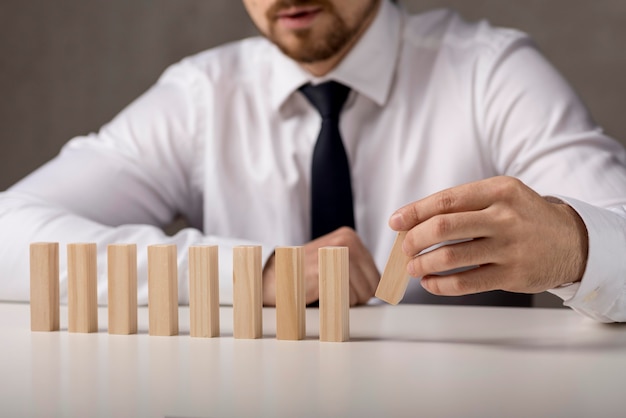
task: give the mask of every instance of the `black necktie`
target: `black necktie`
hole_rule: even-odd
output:
[[[318,111],[322,118],[322,124],[313,153],[311,173],[311,237],[314,239],[343,226],[355,227],[350,171],[347,155],[344,148],[339,129],[339,118],[341,110],[350,92],[350,88],[333,81],[314,86],[307,84],[299,89]]]

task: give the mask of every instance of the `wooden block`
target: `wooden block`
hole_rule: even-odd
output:
[[[190,333],[191,337],[218,337],[220,334],[219,311],[219,291],[218,246],[193,246],[189,248],[189,296],[190,318]]]
[[[241,246],[233,248],[233,300],[234,322],[234,338],[243,339],[253,339],[262,337],[262,273],[261,250],[261,246]]]
[[[67,264],[68,274],[68,332],[89,333],[98,331],[97,290],[97,248],[95,243],[75,243],[67,245],[67,254],[68,260]]]
[[[118,334],[125,335],[137,333],[137,248],[135,244],[114,244],[107,247],[108,278],[108,330],[109,334]]]
[[[376,291],[375,296],[388,303],[395,305],[399,303],[404,296],[410,279],[407,269],[407,265],[410,259],[402,250],[402,245],[407,231],[403,231],[398,233],[390,253],[387,263]]]
[[[320,323],[320,341],[343,342],[349,340],[349,252],[347,247],[323,247],[318,250],[319,258],[319,301]]]
[[[303,247],[280,247],[275,249],[276,306],[276,319],[277,339],[282,340],[302,340],[305,336],[305,313],[306,306],[304,280]]]
[[[154,336],[169,336],[178,335],[179,330],[178,317],[178,282],[177,249],[176,245],[154,245],[148,246],[148,288],[149,298],[148,302],[149,322],[149,335]]]
[[[59,243],[32,243],[30,246],[30,297],[31,331],[58,331],[60,327],[59,271]]]

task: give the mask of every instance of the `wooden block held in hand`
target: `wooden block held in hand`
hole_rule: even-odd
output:
[[[402,245],[407,232],[403,231],[398,233],[390,253],[387,263],[376,291],[375,296],[388,303],[395,305],[399,303],[404,296],[410,279],[407,269],[407,265],[410,259],[402,250]]]
[[[109,334],[113,334],[128,335],[137,333],[137,248],[135,244],[112,244],[107,247],[108,283],[108,330]]]
[[[189,248],[189,297],[190,319],[190,337],[218,337],[220,334],[219,311],[219,280],[218,257],[218,246],[193,246]]]
[[[30,246],[30,297],[31,331],[58,331],[60,327],[59,271],[59,243],[32,243]]]
[[[67,265],[68,273],[68,332],[85,333],[98,332],[97,289],[97,248],[95,243],[74,243],[67,246],[67,253],[68,261]]]
[[[277,339],[282,340],[302,340],[305,336],[305,324],[306,306],[304,280],[303,247],[278,247],[275,251],[276,308],[276,315]]]
[[[149,322],[149,335],[154,336],[169,336],[178,335],[179,330],[178,317],[178,282],[177,249],[176,245],[154,245],[148,246],[148,264]]]
[[[347,247],[323,247],[318,250],[319,258],[319,301],[320,323],[320,341],[341,342],[349,341],[349,252]]]
[[[261,246],[240,246],[233,249],[233,302],[234,324],[234,338],[241,339],[254,339],[262,337],[262,306],[263,302],[262,287],[262,271],[261,250]]]

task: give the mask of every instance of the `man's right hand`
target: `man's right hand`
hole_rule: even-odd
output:
[[[318,249],[327,246],[344,246],[349,248],[349,259],[350,305],[365,304],[373,297],[380,279],[380,274],[368,249],[364,246],[356,232],[352,228],[342,227],[326,235],[320,237],[304,245],[304,272],[306,305],[319,300],[319,280]],[[263,301],[265,306],[275,306],[276,300],[274,254],[266,264],[263,273]]]

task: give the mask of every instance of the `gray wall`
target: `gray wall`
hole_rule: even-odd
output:
[[[414,11],[443,6],[451,7],[459,11],[469,20],[487,19],[495,25],[517,28],[525,31],[532,36],[542,51],[578,91],[597,121],[610,134],[626,144],[626,118],[623,111],[626,105],[626,1],[622,0],[404,0],[407,9]]]
[[[187,55],[224,42],[256,34],[239,0],[65,0],[45,1],[1,0],[0,5],[0,91],[4,94],[0,106],[0,190],[4,189],[56,154],[63,143],[74,136],[96,130],[153,83],[167,65]],[[622,116],[626,101],[626,0],[573,1],[565,0],[403,0],[405,7],[412,11],[448,6],[456,8],[467,18],[473,20],[486,17],[495,24],[519,28],[532,34],[544,52],[578,90],[596,118],[608,132],[622,141],[626,141],[626,117]]]
[[[58,0],[50,1],[0,0],[0,91],[4,94],[0,106],[0,191],[4,189],[55,155],[63,144],[72,137],[96,130],[153,83],[167,65],[187,55],[225,42],[254,34],[254,30],[239,0]],[[496,25],[515,27],[531,33],[543,51],[580,93],[595,117],[609,133],[626,142],[626,116],[622,115],[626,102],[626,51],[626,0],[403,0],[406,9],[417,11],[435,7],[454,7],[470,20],[487,18]],[[553,298],[538,298],[540,305],[554,303]]]
[[[72,137],[94,131],[150,86],[167,66],[185,56],[222,43],[256,33],[240,1],[226,0],[56,0],[52,1],[0,0],[0,89],[4,98],[0,103],[0,191],[4,189],[55,155],[63,144]]]

